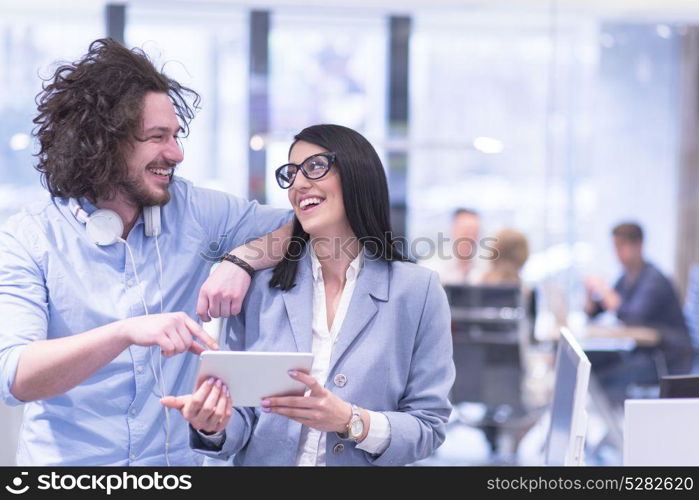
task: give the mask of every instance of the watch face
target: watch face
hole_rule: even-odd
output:
[[[354,437],[360,437],[363,431],[363,423],[361,419],[357,419],[351,423],[350,431],[353,436]]]

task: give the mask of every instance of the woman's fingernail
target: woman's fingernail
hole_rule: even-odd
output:
[[[295,370],[289,370],[288,373],[290,376],[294,377],[298,375],[298,372]]]
[[[229,391],[228,387],[226,386],[224,386],[224,392],[227,397],[230,394]]]
[[[217,388],[220,388],[222,384],[222,383],[221,379],[217,379],[215,384]]]
[[[272,410],[271,409],[267,407],[263,407],[261,408],[263,412],[268,413]]]
[[[207,381],[208,384],[211,385],[213,384],[215,379],[214,377],[210,377]]]
[[[270,404],[269,400],[263,399],[261,402],[261,406],[266,407],[268,407]]]

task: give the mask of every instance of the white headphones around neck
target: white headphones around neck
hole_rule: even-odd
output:
[[[115,211],[108,209],[98,209],[89,214],[85,211],[76,199],[71,198],[69,201],[71,211],[77,220],[85,224],[88,239],[93,243],[99,246],[107,246],[112,245],[122,240],[122,236],[124,229],[123,221]],[[145,229],[145,235],[150,237],[159,235],[161,231],[160,206],[150,206],[148,207],[143,207],[143,214]]]
[[[128,243],[122,236],[125,228],[122,219],[115,211],[108,209],[98,209],[89,214],[83,209],[78,200],[72,198],[68,201],[70,209],[77,220],[85,224],[87,237],[93,243],[99,246],[109,246],[119,242],[124,244],[130,256],[134,274],[137,283],[145,314],[149,315],[145,297],[141,288],[141,284],[136,267],[134,256]],[[163,274],[162,263],[158,241],[158,236],[161,232],[160,206],[143,207],[143,212],[145,235],[149,237],[155,237],[155,244],[158,260],[158,285],[160,293],[160,313],[164,312],[163,302],[162,279]],[[165,386],[162,365],[162,358],[158,356],[158,363],[160,374],[158,375],[153,364],[152,350],[149,346],[150,363],[156,383],[160,388],[160,397],[165,397]],[[165,456],[167,465],[170,466],[169,453],[171,427],[168,409],[163,406],[166,424]]]

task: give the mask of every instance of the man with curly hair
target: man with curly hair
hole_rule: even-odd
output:
[[[188,447],[188,425],[177,412],[168,413],[159,403],[160,396],[191,393],[198,356],[205,348],[219,348],[194,318],[226,317],[238,313],[254,270],[272,265],[290,231],[290,212],[268,208],[218,191],[198,188],[173,173],[184,156],[178,142],[198,109],[199,95],[158,71],[140,49],[129,50],[109,38],[93,41],[87,54],[75,63],[60,66],[39,95],[35,134],[40,145],[37,168],[51,198],[12,216],[0,231],[0,315],[5,321],[0,331],[0,394],[8,405],[26,404],[16,463],[20,465],[195,465],[202,460]],[[230,257],[209,277],[212,259],[233,247]]]

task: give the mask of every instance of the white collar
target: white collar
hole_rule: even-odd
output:
[[[346,280],[355,280],[364,264],[364,251],[362,246],[356,258],[352,261],[346,271]],[[316,254],[310,241],[308,241],[307,244],[311,258],[312,272],[314,281],[322,280],[321,264]]]

